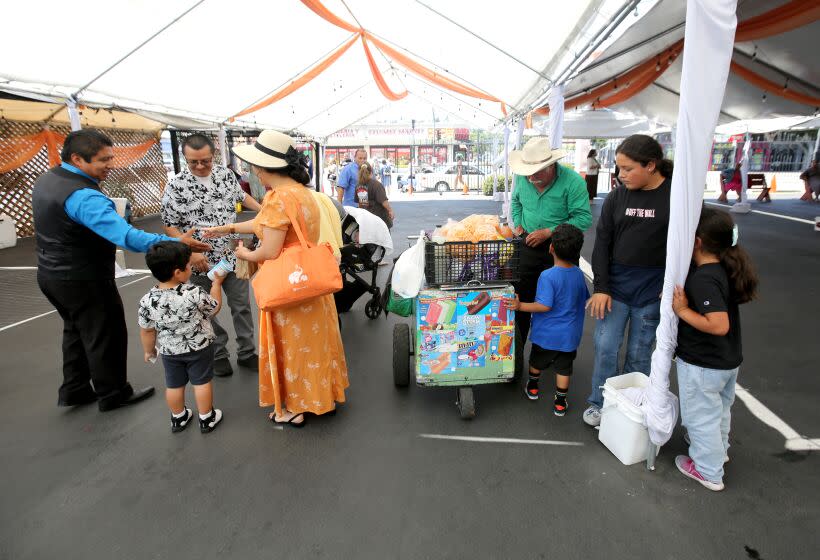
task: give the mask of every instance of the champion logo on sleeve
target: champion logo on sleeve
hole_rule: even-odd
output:
[[[703,304],[704,306],[708,306],[710,305],[710,301],[708,300],[704,301]]]

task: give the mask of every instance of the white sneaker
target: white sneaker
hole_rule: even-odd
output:
[[[200,418],[200,429],[202,433],[208,433],[212,432],[221,421],[223,417],[222,410],[213,408],[210,414],[204,419]]]
[[[599,408],[593,406],[589,406],[583,414],[583,420],[587,425],[595,427],[600,425],[601,419],[601,413]]]

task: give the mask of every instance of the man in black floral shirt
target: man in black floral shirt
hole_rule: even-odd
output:
[[[206,135],[196,134],[186,137],[182,144],[182,150],[189,168],[176,176],[167,185],[163,194],[161,214],[167,235],[178,237],[191,228],[197,229],[234,223],[236,219],[236,204],[241,202],[243,207],[256,211],[260,209],[259,203],[242,190],[233,172],[225,167],[214,164],[214,144]],[[255,350],[254,331],[249,295],[249,281],[238,279],[232,271],[224,278],[223,287],[231,312],[236,334],[238,365],[258,370],[258,357]],[[208,270],[224,258],[235,267],[236,259],[231,248],[231,239],[237,236],[225,236],[212,241],[213,251],[194,255],[192,262],[194,273],[190,281],[209,292],[212,282],[207,277]],[[233,373],[226,346],[228,341],[228,334],[214,317],[212,322],[216,337],[214,348],[215,353],[214,372],[216,376],[227,376]]]

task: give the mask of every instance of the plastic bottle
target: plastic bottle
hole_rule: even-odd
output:
[[[230,262],[223,258],[212,268],[211,268],[207,274],[207,277],[212,281],[214,281],[214,275],[218,274],[220,277],[224,277],[229,273],[233,271],[233,267]]]

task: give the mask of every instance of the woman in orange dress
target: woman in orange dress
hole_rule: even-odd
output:
[[[288,307],[268,312],[259,310],[259,402],[262,407],[275,406],[269,417],[274,422],[302,428],[308,412],[317,415],[335,412],[336,403],[345,402],[345,390],[348,386],[347,369],[333,294],[328,294]],[[236,251],[237,258],[259,263],[277,258],[283,247],[300,244],[287,215],[286,207],[295,215],[301,211],[306,227],[305,237],[314,244],[319,240],[321,211],[311,192],[304,186],[309,180],[306,168],[290,137],[274,130],[264,130],[253,145],[236,146],[232,149],[236,156],[252,165],[252,172],[257,174],[262,184],[272,187],[263,200],[261,209],[254,220],[206,229],[206,237],[235,233],[255,233],[262,241],[254,251],[240,245]]]

